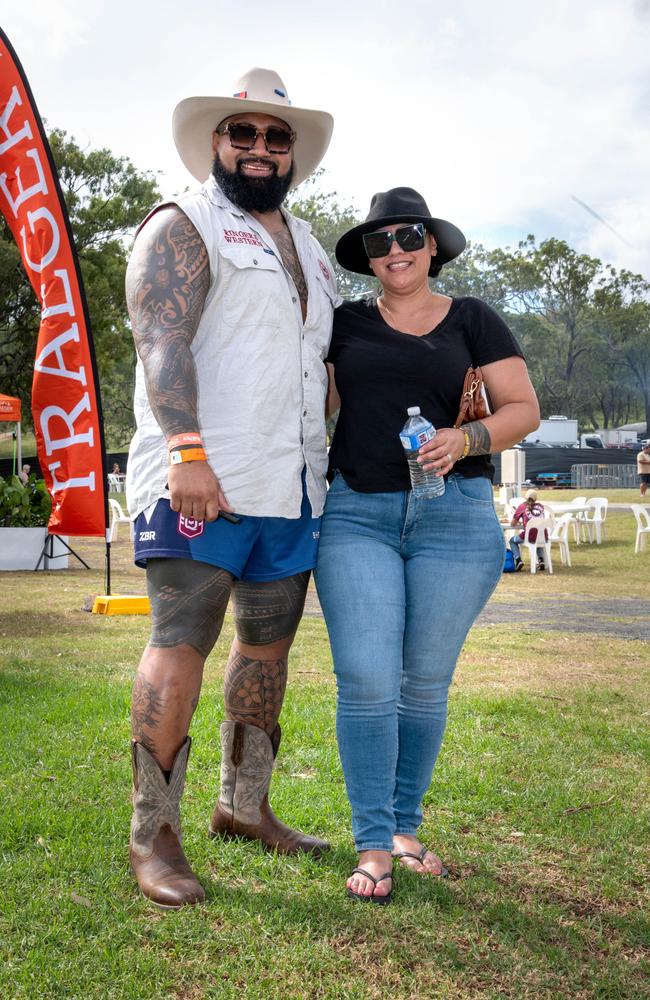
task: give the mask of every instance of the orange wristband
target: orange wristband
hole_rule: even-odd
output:
[[[186,462],[199,461],[207,461],[207,455],[203,448],[187,448],[170,452],[169,458],[171,464],[178,464]]]
[[[185,433],[181,433],[173,436],[167,442],[168,451],[183,445],[196,445],[202,448],[203,444],[200,433],[196,432],[189,432]]]

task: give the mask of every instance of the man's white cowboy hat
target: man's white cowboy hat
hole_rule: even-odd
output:
[[[269,69],[252,68],[237,83],[231,97],[193,97],[182,100],[175,108],[172,121],[174,140],[181,159],[192,175],[202,183],[210,175],[214,157],[212,151],[212,132],[226,117],[247,112],[265,113],[280,118],[296,132],[296,140],[293,148],[294,168],[292,187],[296,187],[314,171],[324,156],[329,144],[333,127],[333,117],[327,112],[292,107],[286,87],[277,73]]]

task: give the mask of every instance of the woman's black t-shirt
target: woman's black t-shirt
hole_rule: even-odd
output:
[[[435,428],[451,427],[457,418],[464,379],[468,367],[485,365],[514,356],[523,357],[522,351],[504,321],[491,307],[473,297],[454,298],[447,316],[429,334],[417,336],[396,331],[382,319],[375,297],[345,302],[335,311],[332,340],[327,360],[335,366],[336,385],[341,399],[341,408],[330,452],[328,478],[338,469],[353,489],[359,492],[392,492],[410,489],[408,466],[399,434],[407,418],[407,408],[416,405]],[[456,464],[453,471],[468,477],[484,476],[492,478],[494,468],[488,456],[469,456]]]

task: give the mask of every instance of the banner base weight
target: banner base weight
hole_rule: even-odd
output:
[[[99,596],[95,598],[92,609],[92,614],[117,615],[123,615],[146,614],[150,614],[150,603],[148,597],[135,595],[109,595],[105,596]]]

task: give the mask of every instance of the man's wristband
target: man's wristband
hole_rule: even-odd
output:
[[[186,462],[199,461],[207,461],[207,455],[203,448],[186,448],[173,451],[169,453],[170,464],[178,464]]]
[[[459,460],[465,459],[469,453],[471,444],[469,435],[467,431],[462,428],[460,428],[464,436],[464,448]]]
[[[168,440],[167,445],[168,450],[171,451],[176,448],[188,445],[203,447],[201,436],[198,432],[185,432],[173,436]]]

